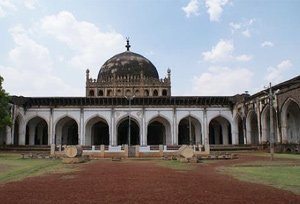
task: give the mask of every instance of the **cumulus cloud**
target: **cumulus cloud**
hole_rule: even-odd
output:
[[[50,55],[49,54],[49,50],[45,47],[39,44],[29,37],[27,33],[24,28],[20,25],[17,25],[9,30],[15,44],[15,47],[11,50],[9,52],[9,58],[12,64],[17,67],[23,67],[23,69],[28,69],[38,71],[50,71],[51,63]]]
[[[251,31],[252,29],[251,28],[255,21],[255,18],[251,18],[253,19],[246,20],[242,22],[237,23],[231,22],[229,24],[230,28],[232,33],[239,32],[244,36],[249,38],[249,36],[250,38],[252,34]]]
[[[12,12],[17,10],[17,8],[11,0],[0,0],[0,17],[4,17],[5,16],[10,12]]]
[[[54,73],[52,60],[48,48],[35,41],[21,25],[17,25],[9,30],[15,44],[15,47],[10,50],[8,56],[8,65],[0,65],[0,74],[5,78],[4,85],[8,91],[10,89],[10,94],[19,95],[32,96],[71,95],[78,95],[80,91],[66,83]]]
[[[275,44],[269,41],[265,41],[261,43],[261,47],[273,47],[274,45]]]
[[[283,61],[276,66],[277,67],[271,67],[273,66],[268,67],[267,71],[267,75],[266,75],[265,79],[269,82],[277,83],[283,80],[286,72],[291,69],[293,65],[291,61],[289,60],[283,60]]]
[[[208,71],[198,76],[194,77],[193,82],[193,87],[192,94],[199,95],[233,95],[237,93],[242,93],[247,90],[251,87],[252,77],[253,77],[253,73],[247,69],[243,68],[236,68],[236,69],[225,67],[209,67]]]
[[[99,66],[100,62],[103,63],[104,60],[116,53],[124,50],[124,37],[120,34],[115,31],[104,32],[99,30],[97,26],[89,22],[77,20],[73,14],[67,11],[63,11],[55,15],[47,16],[41,20],[41,29],[51,36],[55,37],[59,41],[66,45],[74,52],[74,56],[69,59],[69,63],[73,66],[82,68]]]
[[[243,54],[243,55],[234,56],[233,54],[234,50],[234,46],[233,42],[229,40],[225,40],[221,39],[217,44],[216,46],[212,47],[213,48],[209,51],[203,52],[202,54],[204,62],[205,61],[215,62],[228,61],[248,61],[252,59],[252,57],[248,55]]]
[[[207,8],[207,13],[209,14],[210,20],[211,21],[219,21],[223,11],[223,7],[230,1],[228,0],[205,0],[205,4]]]
[[[29,9],[32,10],[34,10],[38,5],[38,0],[24,0],[24,6]]]
[[[186,17],[188,17],[188,18],[192,15],[196,15],[196,16],[200,14],[199,11],[199,1],[197,0],[192,0],[186,5],[188,6],[182,7],[182,10],[186,13]]]

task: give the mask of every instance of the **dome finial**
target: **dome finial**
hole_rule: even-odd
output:
[[[129,37],[126,37],[127,43],[127,45],[125,46],[127,49],[127,51],[130,51],[130,47],[131,47],[129,43]]]

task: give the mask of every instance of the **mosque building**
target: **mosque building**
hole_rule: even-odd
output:
[[[165,76],[160,78],[156,68],[147,58],[131,51],[129,41],[127,39],[126,51],[112,57],[103,64],[96,79],[91,77],[89,70],[86,70],[86,97],[33,97],[11,96],[11,112],[13,120],[13,125],[0,132],[0,144],[13,145],[49,145],[53,144],[93,146],[98,145],[117,146],[125,144],[145,146],[158,145],[180,145],[184,144],[219,145],[260,145],[270,143],[270,126],[271,116],[274,128],[274,140],[276,144],[291,146],[297,148],[300,143],[300,75],[294,78],[261,91],[253,95],[245,93],[232,96],[171,96],[171,70],[168,69]]]

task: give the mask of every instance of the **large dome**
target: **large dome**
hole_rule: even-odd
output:
[[[99,72],[98,76],[98,80],[104,80],[108,78],[112,77],[115,75],[116,77],[135,76],[140,76],[143,72],[143,76],[147,78],[152,78],[159,79],[159,76],[157,70],[153,64],[146,58],[141,55],[137,54],[128,50],[124,52],[116,55],[111,58],[104,63]]]

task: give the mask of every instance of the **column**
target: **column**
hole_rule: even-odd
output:
[[[36,125],[32,124],[30,125],[29,126],[29,145],[34,145],[35,141],[35,126]]]
[[[147,137],[146,128],[147,130],[145,119],[145,110],[143,107],[142,112],[142,130],[141,145],[145,146],[146,144],[147,146]]]
[[[203,113],[203,126],[202,130],[203,128],[202,132],[203,130],[202,137],[202,143],[205,145],[209,145],[209,125],[207,121],[207,112],[206,108],[204,108]]]
[[[80,135],[79,136],[79,140],[78,144],[83,145],[85,145],[85,136],[84,132],[85,134],[84,119],[84,109],[82,108],[80,108],[80,126],[79,131],[78,131]]]
[[[55,132],[53,130],[54,126],[53,121],[53,108],[50,108],[49,122],[48,127],[48,137],[49,135],[48,141],[49,139],[48,144],[55,144]]]
[[[12,143],[12,130],[8,125],[6,128],[6,143],[7,145],[11,145]]]
[[[172,142],[171,140],[172,145],[177,145],[178,143],[178,134],[177,129],[178,131],[177,120],[177,111],[175,107],[173,110],[173,127],[171,129],[172,133],[171,131],[172,136],[171,138]],[[171,125],[172,127],[172,124]]]

